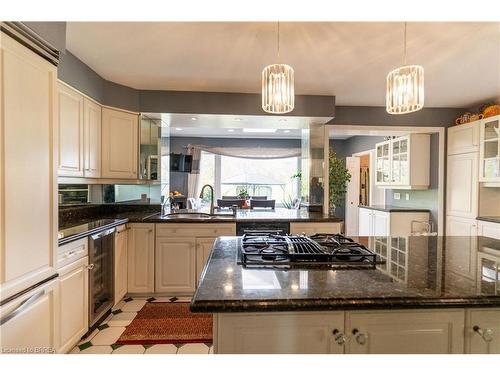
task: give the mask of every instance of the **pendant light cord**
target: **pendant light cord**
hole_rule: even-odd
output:
[[[404,51],[403,66],[406,66],[407,44],[407,22],[404,22]]]

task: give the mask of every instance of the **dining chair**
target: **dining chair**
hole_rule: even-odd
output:
[[[250,205],[251,209],[258,208],[270,208],[275,209],[275,200],[262,200],[258,199],[256,200],[250,200]]]
[[[250,199],[253,200],[267,200],[267,196],[251,196]]]
[[[240,199],[217,199],[217,206],[220,207],[231,207],[234,205],[238,206],[238,208],[242,208],[243,206],[243,201]]]

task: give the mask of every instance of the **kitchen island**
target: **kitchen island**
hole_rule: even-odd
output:
[[[500,353],[500,241],[484,237],[381,237],[359,238],[384,261],[373,268],[352,269],[346,268],[316,269],[250,269],[238,264],[239,237],[221,237],[215,242],[190,307],[193,312],[214,312],[214,344],[217,353],[486,353]]]

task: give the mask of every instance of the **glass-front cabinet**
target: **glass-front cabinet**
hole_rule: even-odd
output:
[[[395,138],[376,144],[376,185],[382,187],[405,189],[428,189],[430,182],[429,168],[430,164],[430,135],[426,134],[411,134],[411,135]],[[411,150],[415,150],[414,154]]]
[[[142,114],[140,121],[140,153],[139,162],[140,166],[139,171],[139,178],[145,180],[160,181],[160,160],[159,156],[160,152],[160,142],[161,138],[160,134],[161,126],[161,119],[154,118],[147,115]]]
[[[495,116],[489,118],[483,119],[480,124],[480,182],[500,182],[500,116]]]

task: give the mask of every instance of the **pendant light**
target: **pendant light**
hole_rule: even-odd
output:
[[[285,64],[273,64],[265,67],[262,72],[262,108],[265,112],[275,114],[282,114],[290,112],[294,109],[294,72],[293,68]],[[279,61],[280,43],[280,36],[279,21],[277,27],[277,45],[278,59]]]
[[[386,98],[386,109],[389,114],[405,114],[418,111],[423,108],[424,102],[424,68],[419,65],[406,65],[407,33],[407,25],[405,21],[404,26],[404,49],[403,66],[393,70],[387,75]]]

